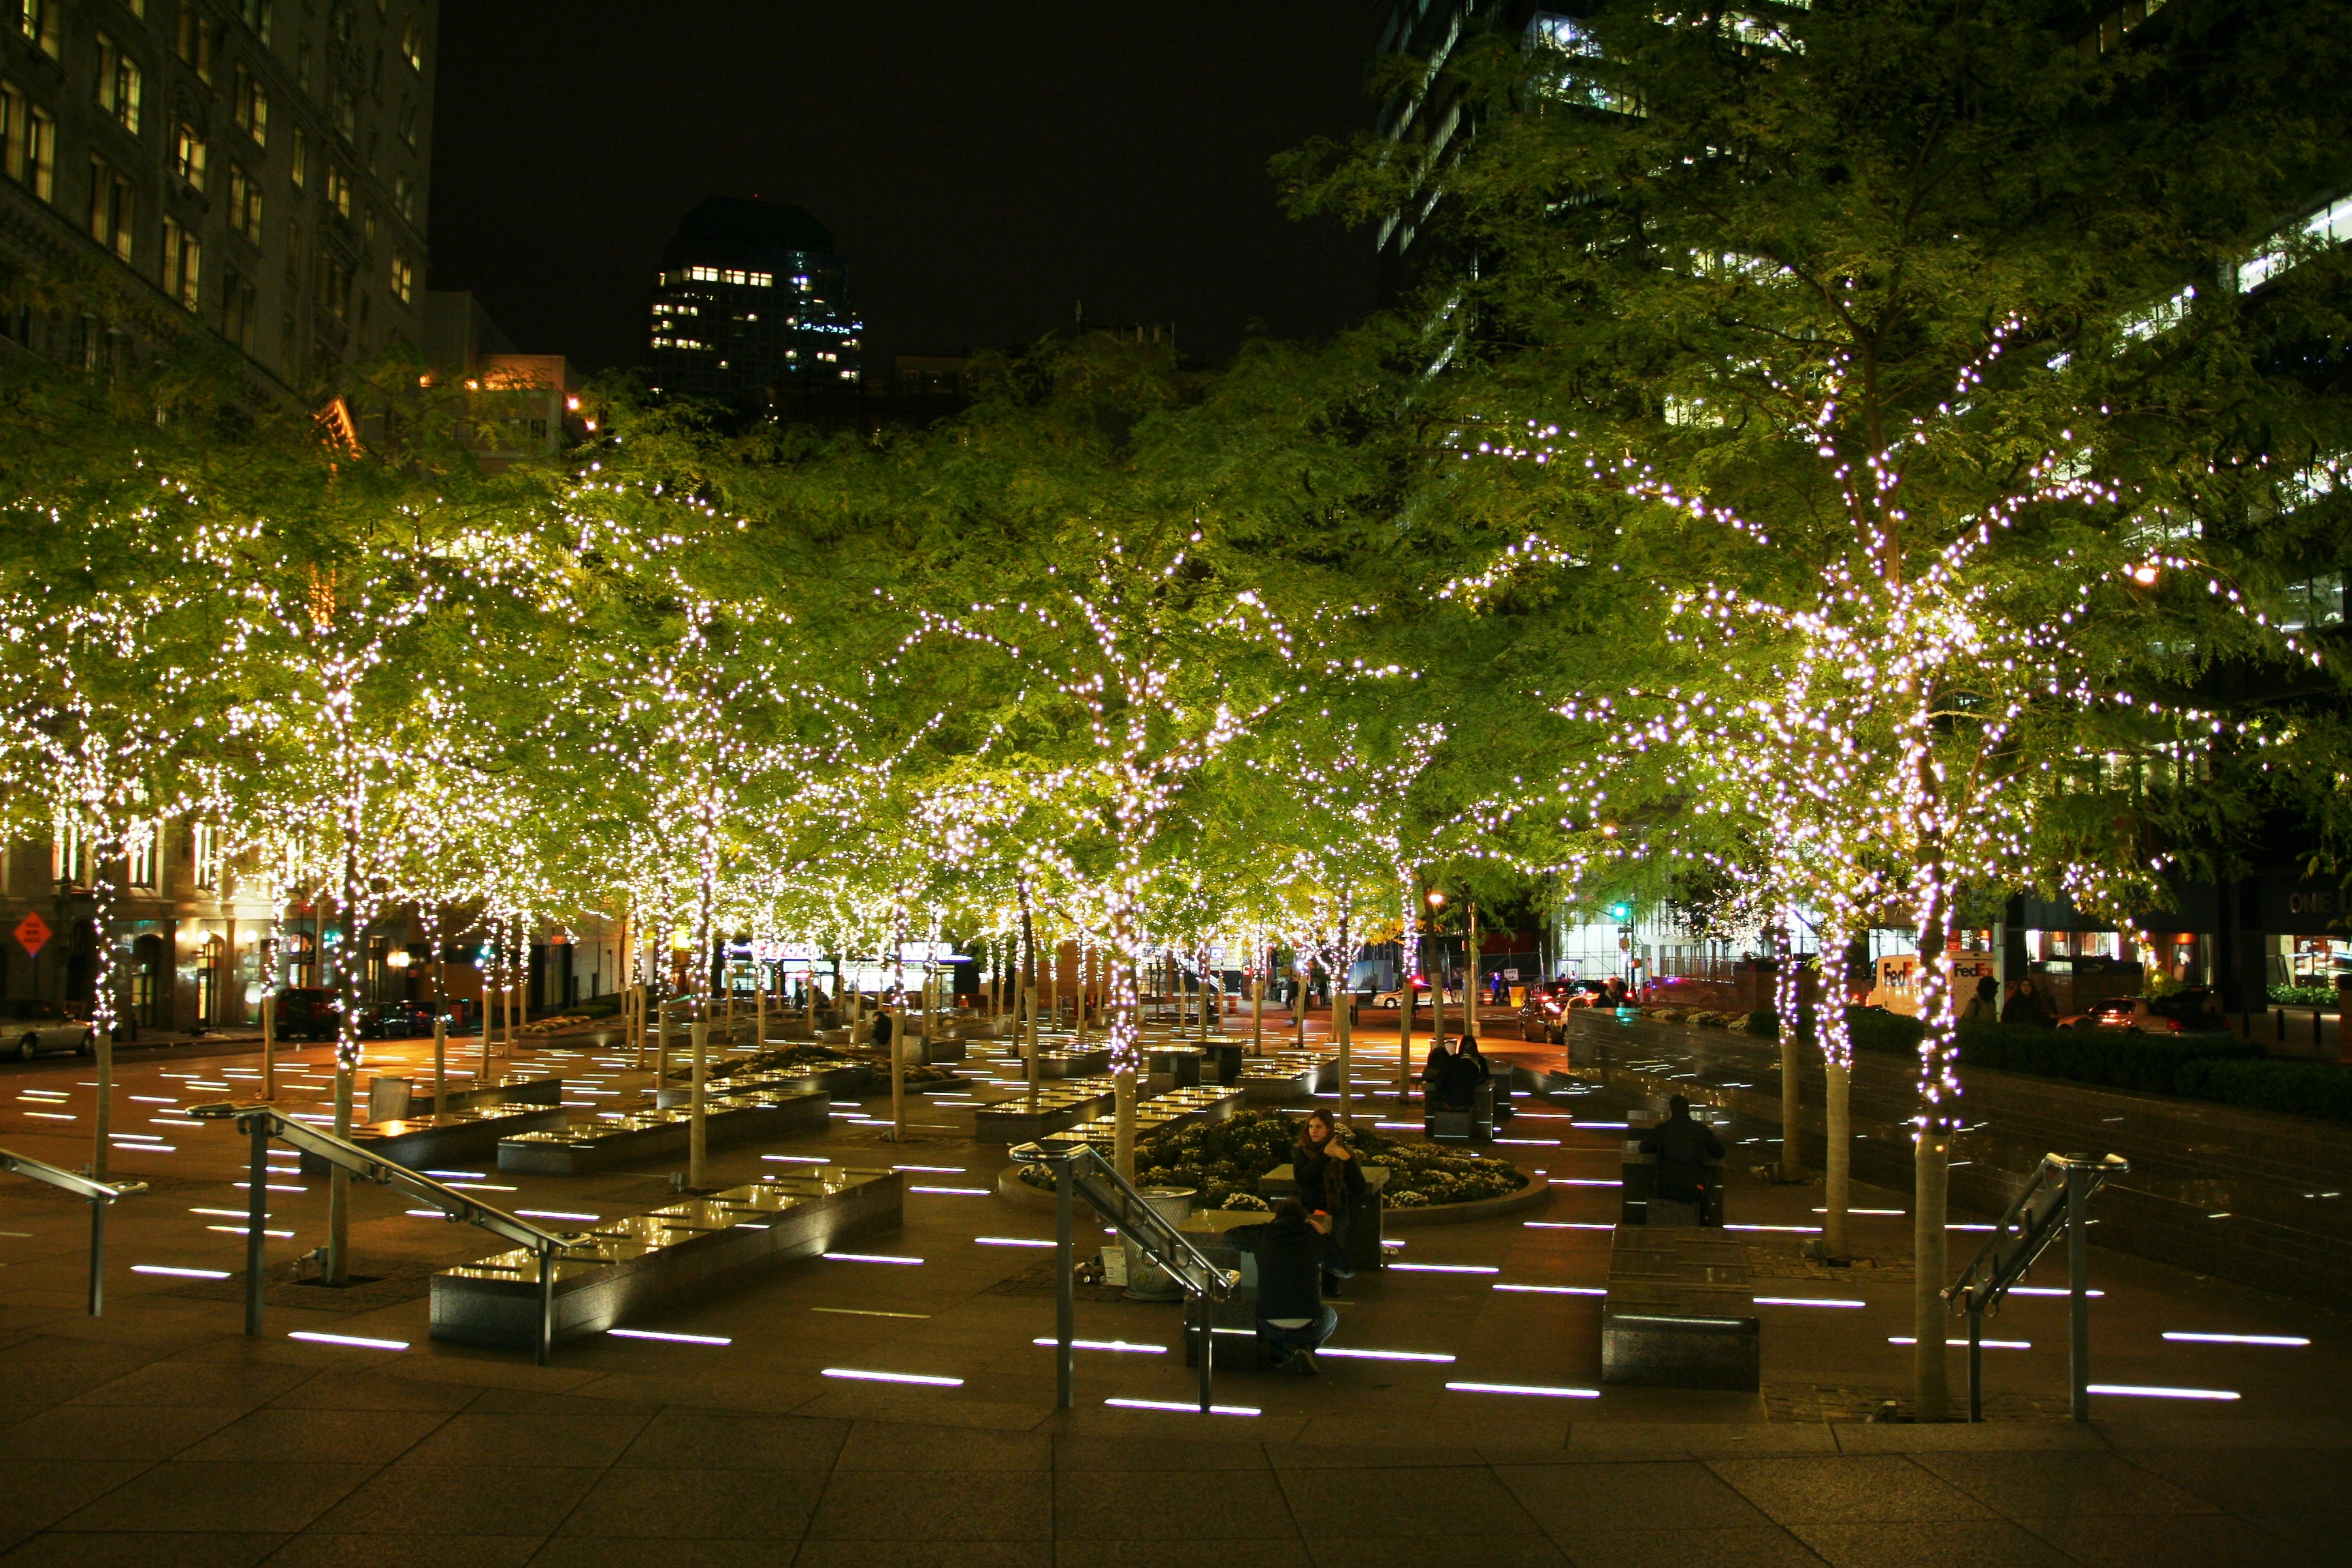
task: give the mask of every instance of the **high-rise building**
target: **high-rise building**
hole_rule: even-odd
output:
[[[650,310],[647,382],[656,391],[688,394],[768,408],[780,394],[857,390],[862,382],[861,324],[849,287],[846,262],[835,252],[832,234],[800,206],[752,199],[711,196],[685,216],[665,251]]]
[[[0,258],[20,272],[72,272],[91,263],[130,289],[133,302],[169,305],[229,341],[284,389],[302,391],[338,365],[397,342],[420,342],[437,0],[0,0]],[[77,307],[49,310],[18,300],[0,321],[0,334],[31,353],[101,370],[140,352],[133,315],[93,297]]]

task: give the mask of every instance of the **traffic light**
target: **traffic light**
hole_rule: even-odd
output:
[[[1621,901],[1609,906],[1608,912],[1616,924],[1622,926],[1632,925],[1633,918],[1633,908],[1629,901]]]

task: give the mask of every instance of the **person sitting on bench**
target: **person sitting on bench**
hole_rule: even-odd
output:
[[[1274,1204],[1272,1221],[1226,1231],[1226,1243],[1255,1255],[1257,1262],[1256,1331],[1270,1366],[1296,1363],[1302,1375],[1314,1375],[1318,1370],[1312,1355],[1337,1329],[1338,1312],[1323,1301],[1320,1288],[1323,1240],[1328,1223],[1320,1215],[1310,1215],[1297,1197],[1284,1197]]]
[[[1638,1145],[1643,1152],[1656,1156],[1654,1193],[1645,1214],[1649,1226],[1696,1226],[1703,1223],[1707,1163],[1724,1159],[1725,1148],[1712,1130],[1692,1119],[1689,1100],[1678,1094],[1669,1097],[1669,1117],[1643,1134]]]

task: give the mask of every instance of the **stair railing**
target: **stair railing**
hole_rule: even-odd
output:
[[[103,1266],[106,1215],[113,1201],[150,1190],[146,1183],[109,1183],[0,1149],[0,1168],[50,1184],[89,1202],[91,1221],[88,1299],[88,1314],[96,1318],[103,1312]]]
[[[449,1221],[471,1224],[535,1254],[538,1260],[539,1317],[535,1360],[546,1365],[553,1337],[553,1306],[557,1260],[565,1250],[594,1244],[585,1232],[553,1233],[267,1105],[215,1103],[189,1107],[187,1115],[202,1120],[233,1120],[250,1141],[246,1283],[246,1333],[257,1338],[263,1331],[268,1144],[272,1137],[362,1180],[373,1182],[438,1208]]]
[[[1968,1376],[1969,1421],[1982,1421],[1981,1327],[1986,1310],[1997,1307],[2060,1233],[2066,1235],[2071,1302],[2069,1356],[2072,1415],[2078,1424],[2089,1421],[2088,1218],[2086,1206],[2093,1193],[2109,1178],[2129,1173],[2129,1163],[2122,1156],[2049,1153],[1996,1224],[1991,1235],[1955,1283],[1941,1292],[1955,1310],[1965,1312],[1968,1324]]]
[[[1062,1409],[1073,1408],[1075,1394],[1075,1209],[1076,1198],[1082,1197],[1150,1262],[1169,1274],[1185,1292],[1201,1300],[1197,1356],[1199,1409],[1205,1415],[1212,1410],[1213,1333],[1209,1302],[1231,1300],[1241,1277],[1213,1263],[1093,1146],[1084,1143],[1046,1145],[1034,1142],[1014,1147],[1010,1152],[1016,1161],[1044,1164],[1055,1174],[1057,1262],[1057,1405]]]

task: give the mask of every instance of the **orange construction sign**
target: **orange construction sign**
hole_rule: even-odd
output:
[[[51,927],[36,912],[28,912],[14,929],[14,936],[30,955],[35,956],[52,936]]]

